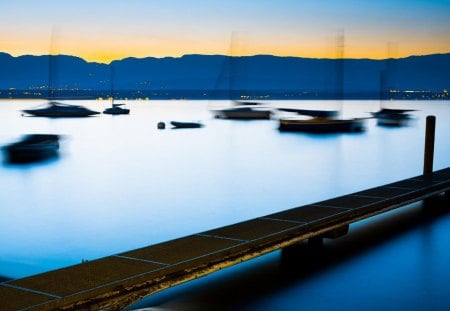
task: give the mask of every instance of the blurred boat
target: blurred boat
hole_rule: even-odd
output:
[[[413,119],[411,115],[406,112],[416,111],[412,109],[395,109],[383,108],[378,111],[370,113],[377,119],[377,124],[383,126],[404,126],[408,125],[411,120]]]
[[[110,70],[110,76],[111,88],[110,95],[111,103],[111,107],[107,108],[103,111],[103,115],[104,114],[116,115],[129,114],[131,109],[125,108],[120,107],[126,105],[124,104],[115,104],[114,101],[114,74],[115,72],[114,67],[111,63]]]
[[[130,110],[131,109],[125,108],[120,107],[124,105],[125,104],[116,104],[112,103],[112,106],[108,108],[106,108],[103,112],[103,114],[119,115],[122,114],[129,114]]]
[[[259,102],[249,101],[244,101],[234,100],[234,104],[238,106],[254,106],[261,105],[263,104]]]
[[[54,118],[59,117],[85,117],[93,115],[99,114],[99,112],[91,110],[82,106],[78,105],[73,105],[65,104],[58,102],[54,101],[50,101],[46,107],[33,109],[22,110],[22,112],[26,113],[30,115],[44,117],[50,117]]]
[[[296,113],[301,115],[305,115],[313,117],[335,117],[339,114],[339,110],[318,110],[306,109],[286,108],[277,108],[277,110]]]
[[[355,132],[359,132],[364,131],[365,127],[365,122],[367,118],[362,118],[340,119],[332,118],[315,117],[307,119],[288,118],[279,120],[279,131],[293,131],[323,133]]]
[[[221,109],[214,110],[212,111],[215,117],[215,118],[228,119],[270,119],[272,113],[270,109],[262,108],[256,108],[245,106],[236,106],[238,107],[233,107]]]
[[[198,122],[186,122],[174,121],[169,122],[172,124],[174,128],[200,128],[204,126],[202,123]]]
[[[24,136],[22,140],[3,147],[2,149],[6,155],[8,163],[25,163],[41,161],[58,156],[59,144],[59,136],[52,134],[30,134],[25,136]]]

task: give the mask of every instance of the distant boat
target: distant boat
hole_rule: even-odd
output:
[[[318,110],[306,109],[286,108],[277,108],[277,110],[283,111],[296,113],[301,115],[305,115],[313,117],[335,117],[339,114],[339,110]]]
[[[286,109],[279,109],[286,111],[295,112],[298,114],[310,116],[307,118],[279,118],[279,131],[296,131],[316,133],[331,133],[354,132],[360,132],[365,130],[365,122],[367,118],[351,118],[347,119],[337,118],[339,111],[331,110],[319,110],[297,109]],[[339,35],[337,42],[337,49],[338,59],[336,71],[337,75],[336,86],[337,93],[342,105],[344,76],[344,39],[344,33]]]
[[[13,143],[2,148],[7,157],[7,161],[11,163],[27,163],[41,161],[57,156],[59,148],[59,136],[52,134],[28,134],[20,141]]]
[[[279,120],[279,131],[298,131],[303,132],[326,133],[356,132],[364,131],[365,127],[365,120],[368,118],[362,118],[340,119],[332,118],[312,117],[314,118],[306,119],[288,118]]]
[[[204,126],[202,123],[198,122],[186,122],[174,121],[169,122],[172,124],[174,128],[200,128]]]
[[[111,92],[111,96],[110,94],[111,102],[111,107],[107,108],[103,111],[103,115],[104,114],[116,115],[129,114],[131,109],[125,108],[120,107],[126,104],[115,104],[114,101],[114,73],[115,73],[113,65],[111,65],[110,68],[110,72]]]
[[[215,118],[228,119],[270,119],[272,112],[270,109],[260,108],[256,108],[245,106],[237,106],[228,108],[213,110],[212,111],[215,117]]]
[[[234,100],[236,101],[232,101],[236,104],[234,105],[241,106],[254,106],[261,105],[263,104],[259,102],[249,101],[242,101]]]
[[[235,42],[236,33],[233,31],[230,42],[230,56],[225,57],[225,61],[218,79],[217,80],[218,83],[222,78],[228,77],[228,97],[231,101],[231,106],[224,108],[211,110],[215,118],[222,119],[237,119],[246,120],[267,119],[271,119],[272,111],[269,109],[263,108],[260,102],[245,100],[241,100],[235,99],[237,94],[233,93],[238,91],[233,87],[234,77],[237,77],[236,62],[239,59],[233,56],[232,46]],[[243,97],[239,94],[238,98],[250,98],[248,97]]]
[[[112,103],[112,107],[106,108],[103,112],[103,114],[119,115],[122,114],[129,114],[130,110],[130,109],[120,107],[124,105],[125,104],[116,104]]]
[[[383,108],[378,111],[370,113],[377,119],[377,124],[381,126],[403,126],[407,125],[413,119],[411,115],[406,112],[416,111],[412,109],[397,109]]]
[[[99,114],[99,112],[91,110],[82,106],[78,105],[73,105],[65,104],[58,102],[54,101],[50,101],[46,107],[33,109],[22,110],[24,113],[35,116],[56,118],[59,117],[85,117],[93,115]]]
[[[62,117],[85,117],[93,115],[99,114],[99,112],[91,110],[79,105],[71,105],[58,102],[54,100],[54,94],[55,90],[54,83],[54,75],[56,56],[52,55],[49,55],[49,68],[48,73],[49,75],[48,80],[49,84],[48,91],[48,97],[49,101],[46,107],[41,108],[21,110],[25,113],[33,116],[57,118]],[[51,49],[52,51],[53,41],[54,29],[52,29],[51,40]]]

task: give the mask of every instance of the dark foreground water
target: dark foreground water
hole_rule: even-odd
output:
[[[19,110],[39,105],[40,101],[0,101],[0,144],[4,145],[27,133],[54,133],[63,135],[60,158],[44,163],[25,166],[2,164],[0,170],[0,275],[17,278],[148,245],[278,211],[326,199],[420,174],[422,170],[425,115],[437,115],[435,169],[450,167],[450,101],[421,101],[382,103],[386,107],[413,108],[415,120],[409,127],[395,128],[378,127],[371,119],[364,133],[319,135],[296,133],[279,133],[276,120],[250,121],[213,120],[208,109],[225,104],[221,102],[191,101],[129,101],[130,116],[100,116],[82,119],[52,119],[21,116]],[[306,246],[295,252],[276,252],[241,265],[155,295],[140,305],[166,309],[211,309],[288,310],[297,309],[320,310],[380,309],[443,310],[450,308],[448,283],[450,279],[450,218],[448,213],[431,216],[418,206],[359,223],[352,227],[349,236],[330,243],[322,250],[309,250]],[[345,116],[365,116],[381,107],[378,101],[348,101],[342,106]],[[157,122],[200,120],[207,126],[200,129],[157,130]],[[340,108],[339,102],[267,102],[273,106],[287,106]],[[93,109],[102,110],[108,103],[95,101],[78,102]]]

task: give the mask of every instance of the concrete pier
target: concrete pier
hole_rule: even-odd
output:
[[[20,279],[0,283],[0,292],[1,310],[118,310],[151,294],[176,285],[279,249],[286,248],[308,239],[312,245],[321,242],[323,238],[336,238],[347,233],[350,224],[388,211],[450,191],[450,167],[441,170],[343,196],[295,208],[169,241],[56,270]]]

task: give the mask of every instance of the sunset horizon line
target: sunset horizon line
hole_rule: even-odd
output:
[[[274,54],[264,53],[231,55],[227,54],[213,53],[188,53],[177,55],[155,56],[151,55],[143,56],[134,56],[132,55],[107,61],[93,60],[79,55],[63,53],[36,54],[30,53],[13,53],[5,51],[0,51],[0,53],[7,54],[15,58],[27,56],[41,57],[50,56],[66,56],[79,58],[88,63],[96,63],[108,65],[116,61],[120,61],[131,58],[136,59],[141,59],[152,58],[157,59],[174,58],[174,59],[197,55],[200,56],[214,56],[237,57],[272,56],[282,58],[292,58],[315,59],[320,60],[329,59],[331,60],[336,59],[340,59],[340,57],[322,57],[306,56],[290,55]],[[368,60],[379,61],[391,59],[401,59],[413,57],[450,54],[450,51],[444,52],[407,54],[395,57],[343,57],[344,60]]]

